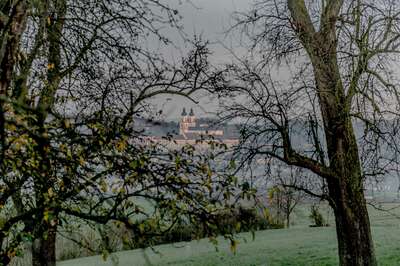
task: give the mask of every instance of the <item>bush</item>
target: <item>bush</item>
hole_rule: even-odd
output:
[[[325,220],[322,215],[319,209],[316,205],[312,205],[311,208],[311,212],[310,216],[309,216],[313,223],[313,224],[309,226],[313,227],[319,227],[328,226],[328,225],[325,221]]]
[[[178,242],[189,241],[202,238],[213,237],[220,235],[270,229],[283,228],[284,225],[275,222],[261,215],[257,210],[243,207],[240,207],[233,211],[226,211],[213,215],[213,221],[208,224],[194,221],[180,222],[161,235],[154,236],[150,239],[146,238],[138,238],[131,234],[131,238],[127,241],[128,245],[125,245],[124,249],[145,248],[151,246]],[[121,237],[129,235],[129,232],[120,229],[112,232],[113,236]],[[122,232],[123,236],[118,235]]]
[[[257,209],[240,207],[232,213],[224,214],[220,214],[219,217],[217,216],[218,221],[216,221],[220,229],[220,231],[222,227],[222,234],[236,233],[253,231],[280,228],[275,221],[263,216],[255,210]],[[214,233],[218,234],[218,231]]]

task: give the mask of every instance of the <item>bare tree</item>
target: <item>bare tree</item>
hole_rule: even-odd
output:
[[[399,19],[399,5],[393,1],[380,1],[358,0],[350,1],[330,0],[324,1],[286,0],[255,0],[254,8],[249,13],[237,14],[234,29],[239,29],[250,41],[252,54],[245,58],[238,58],[237,62],[229,66],[229,80],[224,91],[234,98],[227,104],[226,118],[241,118],[245,125],[242,136],[241,152],[251,158],[263,156],[281,161],[289,165],[305,169],[321,178],[321,191],[328,194],[317,195],[329,201],[335,215],[340,265],[377,265],[364,192],[365,178],[382,176],[396,169],[398,151],[398,112],[399,100],[396,81],[391,68],[397,63],[400,42]]]
[[[285,221],[286,228],[290,228],[290,219],[291,215],[298,204],[304,202],[307,196],[306,192],[303,191],[308,187],[307,185],[308,181],[306,176],[303,174],[301,169],[287,168],[279,167],[273,175],[273,186],[268,189],[268,193],[269,201],[273,203],[273,204],[277,210],[277,218],[281,221]]]

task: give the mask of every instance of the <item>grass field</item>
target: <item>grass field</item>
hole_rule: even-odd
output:
[[[335,230],[333,226],[324,228],[314,228],[308,227],[308,206],[301,206],[294,215],[294,223],[291,229],[268,230],[256,232],[256,237],[253,242],[251,234],[246,233],[239,236],[239,244],[236,254],[231,253],[229,243],[221,237],[217,252],[214,246],[206,240],[194,241],[187,243],[179,243],[172,245],[165,245],[154,247],[155,252],[149,249],[120,252],[112,255],[105,263],[100,256],[90,257],[61,262],[56,265],[63,266],[78,266],[113,265],[117,263],[122,266],[129,265],[186,265],[190,266],[223,265],[305,265],[309,266],[338,265]],[[371,208],[370,212],[373,233],[379,265],[400,265],[400,219],[395,216]],[[326,208],[325,214],[330,224],[334,224],[331,216]],[[396,207],[393,211],[396,215],[400,214],[400,209]],[[400,206],[386,204],[385,208]]]

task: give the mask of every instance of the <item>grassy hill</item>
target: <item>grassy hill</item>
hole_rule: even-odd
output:
[[[113,265],[117,264],[122,266],[129,265],[186,265],[190,266],[221,265],[297,265],[317,266],[328,265],[338,265],[335,230],[333,226],[324,228],[312,228],[307,225],[308,206],[303,206],[296,211],[294,225],[289,229],[270,230],[256,232],[256,236],[253,242],[251,234],[246,233],[239,236],[239,244],[236,254],[233,254],[227,241],[221,237],[217,252],[214,245],[209,243],[207,239],[185,243],[180,243],[169,245],[155,246],[154,251],[150,249],[119,252],[111,255],[105,263],[100,256],[90,257],[61,262],[57,265],[64,266],[76,266]],[[371,208],[370,213],[372,224],[372,228],[379,265],[400,265],[400,219],[396,217],[400,212],[399,205],[386,204],[386,208],[395,208],[392,215],[385,212],[381,212]],[[332,215],[325,214],[333,225]]]

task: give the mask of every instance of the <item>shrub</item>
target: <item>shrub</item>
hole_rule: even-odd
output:
[[[323,217],[323,216],[319,210],[319,209],[316,205],[312,205],[311,208],[311,212],[310,216],[309,216],[313,223],[313,224],[309,226],[313,227],[319,227],[328,226]]]

